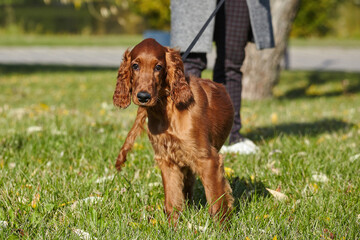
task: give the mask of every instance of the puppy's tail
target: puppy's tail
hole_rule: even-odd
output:
[[[144,128],[143,127],[145,123],[147,115],[146,109],[141,107],[138,108],[138,109],[136,118],[134,124],[131,129],[127,136],[118,156],[117,159],[115,166],[118,171],[120,171],[123,165],[126,161],[127,152],[131,150],[133,146],[137,136],[141,133]]]

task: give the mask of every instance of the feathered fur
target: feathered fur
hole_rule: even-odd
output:
[[[152,39],[146,39],[133,48],[131,52],[126,51],[118,73],[117,83],[113,98],[115,105],[125,109],[130,104],[131,98],[134,103],[139,106],[135,121],[117,158],[116,167],[119,171],[126,160],[126,155],[133,145],[135,138],[141,133],[147,117],[148,121],[147,132],[155,153],[155,159],[161,170],[162,177],[165,194],[165,209],[171,223],[178,218],[178,212],[182,210],[186,199],[191,199],[196,174],[198,174],[204,186],[207,200],[210,205],[210,214],[217,217],[220,221],[224,220],[226,215],[230,212],[233,200],[230,186],[224,176],[223,158],[218,153],[229,133],[232,125],[234,112],[232,104],[224,86],[211,81],[192,77],[186,78],[184,74],[184,69],[179,52],[173,49],[164,47]]]

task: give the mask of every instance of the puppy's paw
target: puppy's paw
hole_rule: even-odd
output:
[[[124,165],[126,161],[126,154],[123,154],[121,151],[117,158],[116,162],[115,167],[118,171],[122,171],[121,170]]]

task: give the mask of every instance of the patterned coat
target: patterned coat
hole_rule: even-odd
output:
[[[216,6],[216,0],[171,0],[171,46],[179,48],[181,51],[185,51],[197,34]],[[253,38],[248,40],[254,41],[258,49],[261,49],[274,47],[274,43],[273,30],[271,22],[270,4],[269,0],[247,0],[251,24]],[[214,25],[214,21],[213,19],[191,52],[211,52],[213,37]]]

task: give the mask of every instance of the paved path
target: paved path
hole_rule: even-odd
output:
[[[119,47],[0,47],[0,64],[43,64],[58,65],[89,66],[112,67],[118,67],[120,63],[125,48]],[[288,50],[289,56],[289,69],[304,70],[322,70],[345,71],[351,71],[360,72],[360,48],[355,49],[343,48],[317,47],[293,47]],[[209,67],[214,65],[215,51],[208,55]]]

